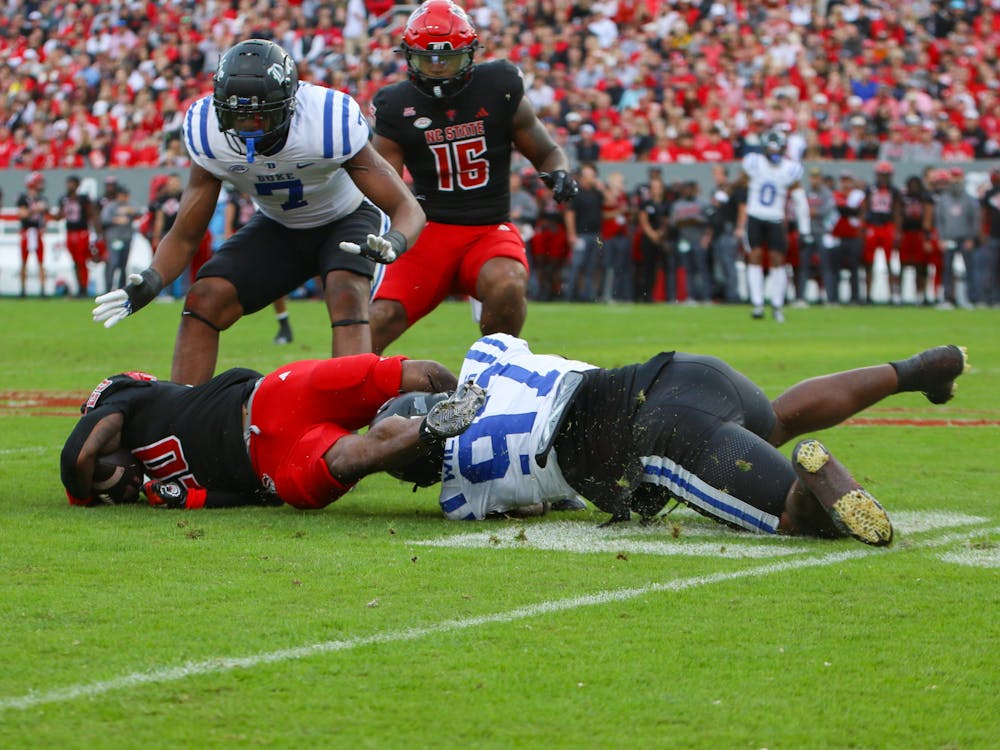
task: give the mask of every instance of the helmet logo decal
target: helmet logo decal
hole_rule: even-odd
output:
[[[278,83],[283,85],[286,81],[288,76],[284,65],[276,62],[270,65],[267,70],[267,74],[274,79]]]

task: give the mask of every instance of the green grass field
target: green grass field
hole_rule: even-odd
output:
[[[680,510],[655,527],[597,528],[605,516],[595,511],[474,525],[442,521],[433,488],[416,492],[387,476],[368,477],[340,503],[306,515],[286,507],[207,512],[156,511],[145,507],[70,508],[59,482],[58,455],[79,402],[105,374],[138,368],[167,377],[180,304],[155,304],[110,331],[91,323],[88,302],[1,300],[4,351],[0,373],[0,748],[769,748],[995,748],[1000,746],[1000,464],[1000,313],[903,309],[790,310],[786,326],[751,321],[746,308],[532,305],[524,334],[534,347],[614,367],[670,348],[721,355],[773,394],[807,376],[899,358],[940,342],[966,344],[973,368],[948,406],[932,407],[917,394],[903,394],[820,436],[895,518],[898,541],[886,551],[847,541],[830,542],[742,535]],[[238,364],[266,371],[287,360],[328,355],[329,327],[321,304],[292,304],[296,341],[285,349],[272,346],[273,317],[263,312],[224,334],[220,369]],[[449,303],[406,335],[393,350],[457,367],[475,334],[467,304]]]

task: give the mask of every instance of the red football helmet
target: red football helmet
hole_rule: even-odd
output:
[[[43,174],[38,171],[32,171],[25,177],[25,184],[28,189],[41,190],[45,187],[45,180]]]
[[[463,9],[450,0],[427,0],[412,13],[407,22],[403,35],[401,49],[405,56],[410,80],[424,93],[435,98],[449,98],[455,95],[467,85],[472,76],[473,60],[478,44],[478,37],[474,25]]]

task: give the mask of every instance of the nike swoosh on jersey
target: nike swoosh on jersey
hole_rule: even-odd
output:
[[[313,165],[316,162],[303,162],[301,163],[296,163],[296,168],[299,169],[303,169]]]

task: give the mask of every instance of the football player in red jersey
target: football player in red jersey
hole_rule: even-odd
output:
[[[413,177],[415,193],[429,220],[415,245],[389,268],[376,284],[370,314],[373,351],[380,352],[451,294],[466,294],[482,303],[479,325],[482,334],[501,332],[518,335],[525,321],[528,267],[524,243],[510,216],[509,180],[512,148],[516,147],[539,171],[557,201],[564,202],[578,191],[565,154],[549,135],[526,97],[520,72],[506,60],[474,63],[479,36],[464,10],[450,0],[428,0],[412,13],[405,28],[401,47],[407,62],[409,79],[381,89],[374,98],[374,147],[402,174],[405,166]]]
[[[466,429],[485,398],[478,385],[458,387],[455,376],[443,364],[430,360],[410,360],[403,356],[383,357],[367,354],[291,362],[266,375],[247,368],[232,368],[193,388],[137,372],[120,373],[102,380],[81,407],[82,416],[63,445],[60,462],[62,479],[70,504],[88,506],[102,503],[93,475],[98,458],[127,449],[151,479],[144,488],[151,506],[190,509],[285,503],[304,510],[321,509],[338,499],[365,475],[424,457],[443,455],[443,440]],[[406,392],[420,392],[428,399],[425,420],[393,419],[358,435],[389,399]]]

